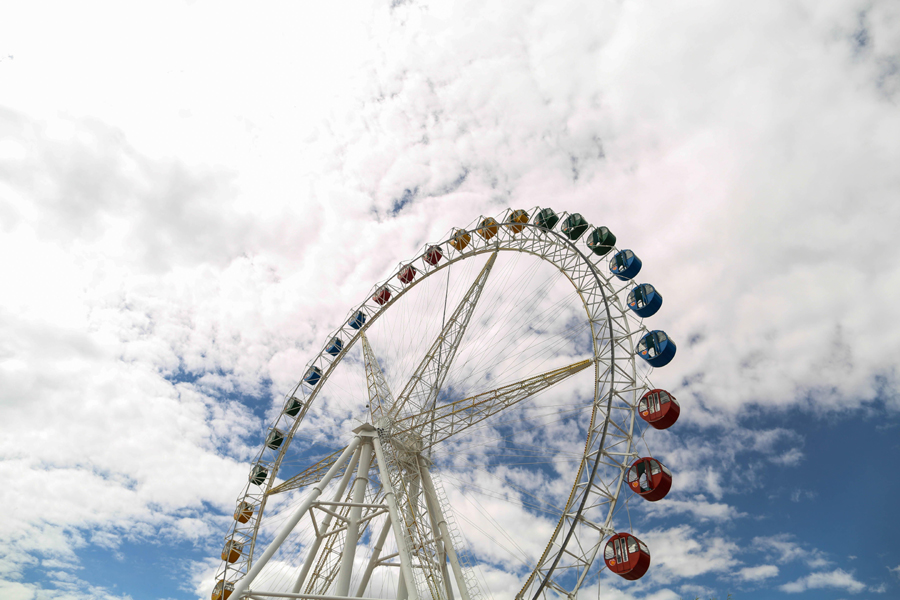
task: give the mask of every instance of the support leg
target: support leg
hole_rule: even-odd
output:
[[[306,559],[299,575],[292,589],[292,593],[299,593],[317,556],[323,540],[322,536],[328,531],[333,517],[329,512],[323,520],[319,530],[322,535],[317,536],[309,550]],[[346,469],[340,481],[337,489],[332,499],[335,503],[341,501],[354,470],[359,461],[360,449],[358,448]]]
[[[408,549],[401,519],[389,473],[389,468],[385,458],[380,439],[374,435],[372,439],[383,488],[385,492],[385,501],[388,506],[393,530],[397,542],[403,580],[409,582],[407,586],[408,597],[412,600],[419,600],[413,576],[411,557]]]
[[[244,578],[236,582],[232,595],[236,599],[242,598],[255,578],[264,567],[295,527],[300,520],[335,476],[338,471],[351,457],[362,440],[357,435],[322,479],[314,486],[307,497],[295,511],[260,557],[252,566]]]
[[[362,578],[356,594],[357,598],[362,596],[369,582],[372,573],[380,557],[380,554],[386,540],[387,535],[391,528],[391,521],[389,515],[385,521],[380,534],[373,549],[372,555]]]
[[[350,510],[340,568],[335,589],[335,596],[348,596],[350,583],[359,536],[359,523],[363,507],[353,506]],[[353,485],[352,503],[361,504],[365,497],[365,491],[369,483],[368,474],[371,462],[372,446],[369,440],[365,440],[361,446],[356,478]]]
[[[421,477],[425,493],[432,505],[444,544],[462,600],[470,600],[463,574],[456,552],[453,546],[446,521],[439,503],[431,476],[424,458],[420,456],[419,461]]]
[[[433,536],[434,536],[437,559],[441,569],[441,576],[444,586],[447,600],[454,600],[454,596],[447,564],[446,549],[446,544],[440,531],[437,516],[437,511],[433,505],[427,492],[424,496],[424,498]],[[417,462],[417,468],[419,472],[419,480],[422,476],[421,472],[424,467],[422,461]]]

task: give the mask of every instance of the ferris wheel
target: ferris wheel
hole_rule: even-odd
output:
[[[251,598],[337,598],[487,599],[514,574],[518,599],[571,598],[597,581],[603,568],[630,581],[643,576],[651,564],[649,547],[622,527],[628,500],[657,501],[669,492],[673,474],[656,458],[638,451],[646,430],[670,428],[681,412],[675,397],[649,383],[648,372],[671,362],[677,347],[664,331],[647,328],[643,320],[660,310],[663,295],[651,285],[634,281],[643,264],[633,250],[616,248],[616,237],[605,226],[593,227],[581,216],[538,207],[479,218],[397,266],[391,278],[374,286],[363,303],[352,308],[340,328],[322,335],[323,344],[300,381],[271,415],[272,423],[237,502],[233,522],[223,548],[211,600]]]

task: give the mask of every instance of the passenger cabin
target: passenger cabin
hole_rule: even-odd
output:
[[[464,230],[458,229],[454,231],[450,241],[451,246],[459,252],[463,251],[471,241],[471,236]]]
[[[221,555],[221,559],[229,563],[233,563],[239,560],[243,549],[243,545],[233,540],[228,540],[224,547]]]
[[[632,491],[648,501],[655,502],[665,497],[671,488],[672,482],[672,474],[662,463],[651,457],[644,457],[632,464],[626,474],[626,481]]]
[[[311,386],[315,386],[321,380],[322,372],[320,368],[316,366],[311,366],[304,377],[304,381]]]
[[[228,600],[234,589],[234,584],[220,579],[214,588],[211,596],[211,600]]]
[[[366,320],[366,315],[360,310],[348,323],[350,327],[357,330],[362,327]]]
[[[585,219],[578,213],[573,213],[566,218],[561,228],[563,233],[567,236],[569,240],[574,241],[581,237],[581,236],[587,229],[589,225]]]
[[[661,367],[666,365],[674,358],[677,348],[673,341],[661,330],[654,330],[642,337],[637,346],[638,355],[654,367]]]
[[[520,233],[524,228],[524,224],[528,223],[529,215],[525,210],[514,210],[509,216],[508,223],[505,225],[514,233]]]
[[[627,281],[634,278],[641,271],[642,263],[638,257],[629,248],[616,253],[610,261],[609,266],[611,272],[619,279],[623,281]]]
[[[484,240],[489,240],[497,234],[499,230],[499,224],[494,218],[488,217],[481,221],[480,228],[476,231]]]
[[[333,337],[329,344],[326,348],[326,352],[330,355],[335,357],[342,351],[343,347],[343,343],[341,339],[337,337]]]
[[[537,213],[534,220],[534,224],[542,228],[549,230],[555,226],[559,220],[558,216],[551,208],[545,208]]]
[[[646,393],[639,402],[639,413],[642,419],[656,429],[661,430],[671,427],[677,420],[680,413],[680,406],[673,395],[662,389],[653,389]]]
[[[391,293],[389,289],[385,286],[378,289],[378,290],[373,297],[373,300],[378,304],[382,306],[389,301],[391,297]]]
[[[266,440],[266,446],[273,450],[279,448],[283,442],[285,437],[284,433],[276,428],[273,428],[269,433]]]
[[[442,253],[441,249],[437,246],[430,246],[423,255],[423,259],[429,264],[433,266],[438,264],[442,257]]]
[[[650,553],[646,545],[634,536],[627,533],[617,533],[610,538],[605,546],[604,555],[605,562],[610,571],[628,580],[636,580],[640,578],[648,571],[650,564]]]
[[[292,396],[287,403],[284,413],[293,418],[297,416],[301,410],[303,406],[303,404],[301,400],[293,396]]]
[[[253,515],[254,510],[252,505],[246,502],[242,501],[237,506],[234,513],[234,520],[235,520],[241,523],[247,523]]]
[[[604,256],[615,246],[616,236],[605,226],[595,228],[588,238],[587,245],[593,253],[599,256]]]
[[[662,296],[651,284],[640,284],[631,290],[627,297],[627,305],[634,313],[643,318],[652,316],[659,310],[662,304]]]
[[[417,272],[415,268],[411,265],[407,265],[402,269],[398,275],[398,277],[402,283],[406,285],[412,282]]]
[[[255,465],[251,471],[249,477],[249,482],[260,487],[265,481],[268,474],[268,470],[264,467],[260,465]]]

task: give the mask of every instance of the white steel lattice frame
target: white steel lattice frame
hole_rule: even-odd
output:
[[[623,283],[610,274],[606,263],[617,249],[604,256],[596,256],[585,246],[586,235],[573,242],[559,232],[529,223],[510,223],[511,208],[497,219],[500,225],[495,236],[478,235],[483,216],[464,229],[471,241],[460,252],[450,244],[451,238],[427,246],[411,261],[398,265],[397,274],[411,264],[416,270],[416,277],[406,285],[395,276],[373,287],[365,302],[349,311],[343,325],[329,336],[326,345],[305,369],[316,367],[322,372],[320,382],[310,386],[303,378],[285,398],[285,408],[272,426],[285,436],[279,448],[263,446],[253,464],[268,471],[260,486],[248,482],[238,499],[252,509],[252,517],[244,524],[236,520],[225,540],[242,544],[241,559],[232,563],[223,562],[215,581],[237,582],[252,568],[259,526],[268,495],[276,491],[273,486],[286,451],[310,407],[335,367],[378,317],[418,283],[460,261],[482,254],[504,251],[529,253],[555,265],[570,281],[585,307],[593,342],[595,389],[584,452],[562,515],[544,551],[515,598],[520,599],[563,596],[571,599],[591,574],[591,566],[607,536],[613,535],[612,518],[630,460],[638,456],[634,449],[635,417],[639,398],[651,387],[645,375],[638,372],[635,362],[635,343],[648,330],[625,310],[619,293],[632,282]],[[434,266],[425,260],[432,247],[441,249],[443,262]],[[391,291],[391,299],[381,306],[371,297],[383,287]],[[307,473],[306,483],[318,482],[330,464],[326,462],[315,472]],[[345,341],[336,357],[325,350],[335,336]],[[294,419],[285,412],[295,398],[303,405]],[[366,321],[357,331],[348,324],[360,312]],[[420,593],[434,588],[419,581]],[[534,217],[542,208],[536,207],[527,212]],[[558,223],[565,221],[568,213],[560,213]],[[344,471],[338,470],[331,475],[339,477]]]

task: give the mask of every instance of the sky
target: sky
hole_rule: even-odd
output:
[[[0,24],[0,477],[4,526],[0,532],[0,598],[8,599],[187,599],[207,597],[232,509],[276,407],[348,311],[428,242],[444,240],[452,229],[511,208],[553,207],[607,226],[645,261],[645,274],[666,298],[657,323],[680,343],[676,360],[651,378],[679,398],[684,411],[676,427],[655,437],[653,450],[677,475],[669,498],[631,511],[632,528],[652,548],[652,570],[637,584],[605,578],[584,597],[667,600],[689,598],[900,598],[900,528],[893,509],[900,486],[889,474],[900,424],[900,256],[895,240],[900,204],[900,5],[889,0],[687,1],[375,1],[240,4],[198,1],[10,3]],[[489,568],[496,598],[517,587],[513,568],[498,558]]]

